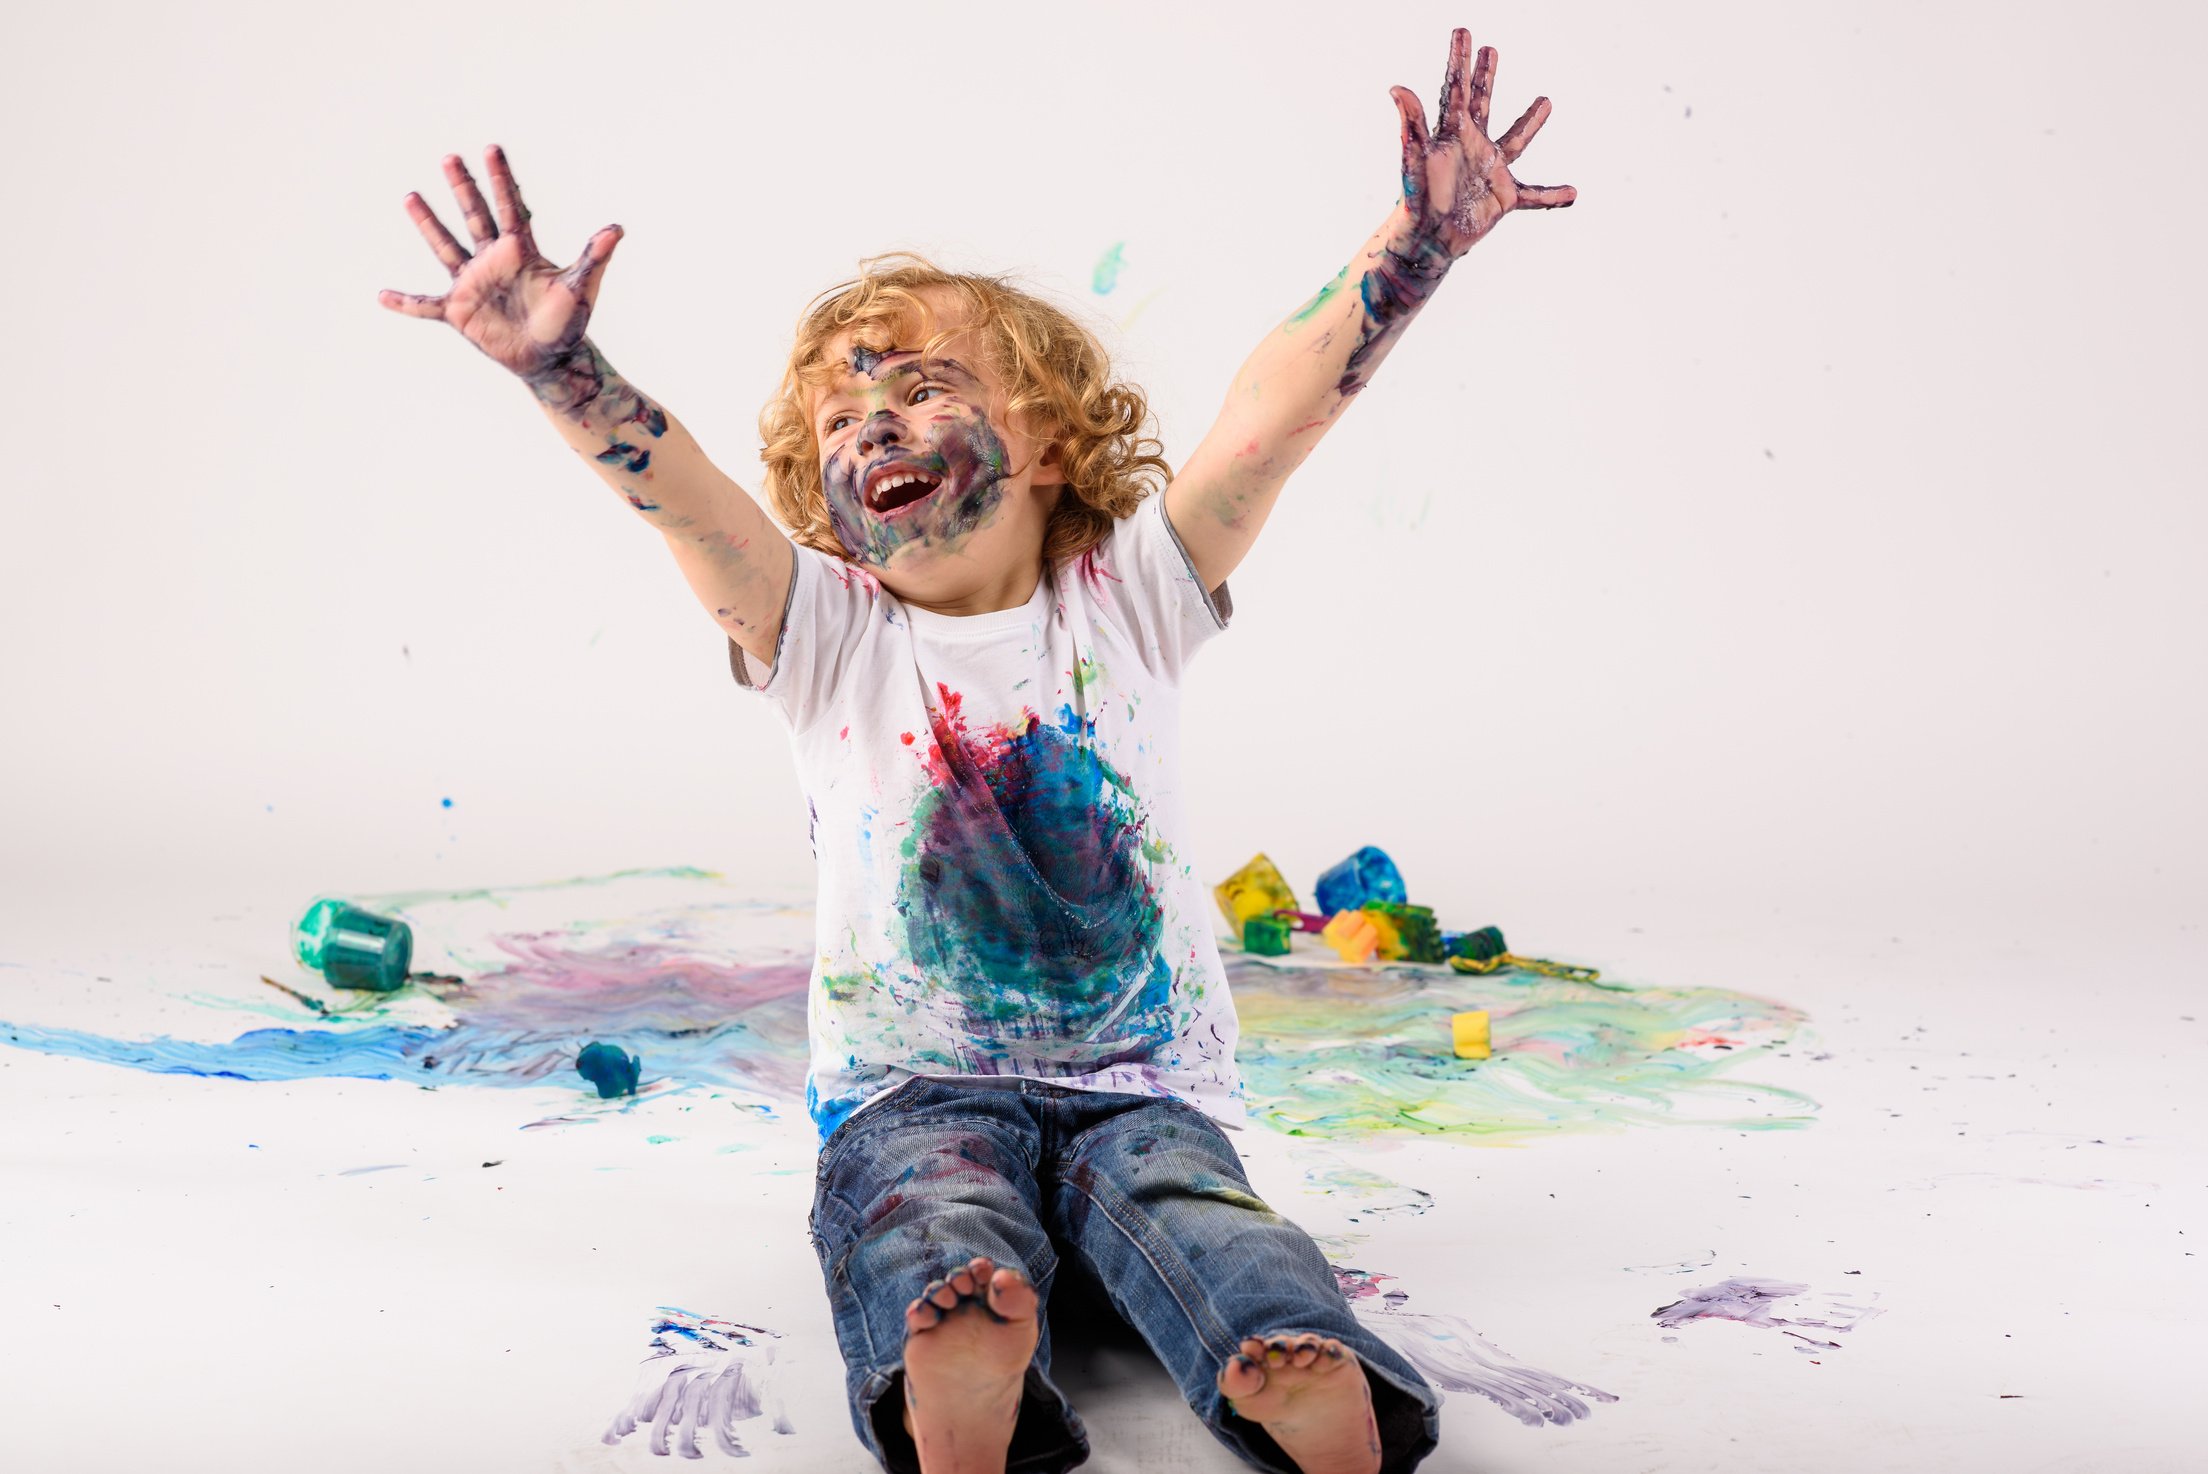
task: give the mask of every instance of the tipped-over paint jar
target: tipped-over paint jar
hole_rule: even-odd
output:
[[[407,985],[412,957],[412,934],[405,922],[362,910],[334,897],[316,899],[293,929],[293,950],[300,963],[318,972],[334,987],[381,992],[397,991]]]

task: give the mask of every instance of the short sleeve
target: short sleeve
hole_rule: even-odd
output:
[[[1196,650],[1227,627],[1234,611],[1227,581],[1208,591],[1203,587],[1185,547],[1166,513],[1164,495],[1155,493],[1127,517],[1118,520],[1107,540],[1081,557],[1080,575],[1092,598],[1116,621],[1139,649],[1146,666],[1159,678],[1175,682]]]
[[[738,686],[772,700],[793,734],[803,734],[830,705],[881,600],[880,584],[869,572],[791,540],[793,564],[772,666],[760,675],[753,660],[732,639],[728,641],[730,667]]]

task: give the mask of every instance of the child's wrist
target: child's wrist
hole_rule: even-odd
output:
[[[608,381],[618,376],[586,336],[559,356],[546,362],[544,366],[520,377],[547,411],[577,417],[604,393]]]

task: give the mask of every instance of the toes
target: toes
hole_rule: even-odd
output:
[[[991,1310],[1001,1318],[1011,1320],[1030,1319],[1036,1314],[1037,1299],[1034,1289],[1023,1273],[1010,1267],[995,1269],[988,1283],[987,1302]]]
[[[916,1332],[931,1329],[942,1322],[942,1311],[922,1296],[914,1300],[907,1306],[906,1317],[908,1332]]]
[[[1231,1400],[1252,1397],[1264,1388],[1266,1379],[1262,1367],[1245,1352],[1254,1341],[1243,1342],[1245,1350],[1228,1359],[1217,1380],[1218,1389]]]
[[[959,1292],[943,1280],[930,1281],[921,1298],[942,1310],[948,1310],[954,1308],[961,1298]]]
[[[1261,1368],[1271,1371],[1287,1369],[1304,1370],[1316,1367],[1324,1369],[1339,1365],[1347,1354],[1340,1341],[1312,1332],[1245,1338],[1241,1343],[1241,1354]]]
[[[977,1276],[970,1268],[962,1266],[946,1275],[943,1282],[961,1298],[971,1297],[975,1292]]]

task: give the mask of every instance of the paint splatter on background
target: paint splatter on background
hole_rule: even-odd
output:
[[[1091,291],[1098,295],[1107,295],[1115,289],[1123,262],[1124,240],[1113,244],[1097,261],[1092,272]]]
[[[735,1424],[764,1417],[775,1435],[794,1434],[776,1378],[780,1332],[662,1306],[653,1322],[649,1352],[629,1401],[617,1412],[601,1439],[615,1445],[642,1426],[650,1428],[648,1447],[654,1455],[667,1456],[672,1435],[674,1451],[687,1458],[702,1457],[697,1436],[707,1431],[721,1452],[742,1458],[750,1453],[736,1434]]]
[[[347,999],[342,1014],[319,1016],[243,974],[231,993],[186,995],[205,1007],[285,1020],[226,1040],[132,1039],[26,1023],[0,1023],[0,1040],[20,1048],[162,1072],[261,1080],[343,1077],[504,1086],[556,1083],[583,1090],[573,1066],[583,1044],[599,1039],[642,1057],[645,1092],[704,1087],[741,1091],[763,1114],[801,1105],[807,1056],[805,1010],[811,964],[809,914],[740,899],[711,871],[676,869],[497,890],[356,896],[356,904],[407,920],[415,932],[418,968],[464,977],[465,986]],[[1732,1078],[1741,1062],[1786,1043],[1805,1015],[1777,1001],[1713,988],[1609,988],[1401,964],[1366,969],[1287,966],[1231,952],[1224,957],[1243,1031],[1239,1051],[1254,1119],[1295,1136],[1335,1139],[1407,1131],[1482,1144],[1518,1144],[1560,1134],[1686,1123],[1743,1130],[1799,1128],[1814,1120],[1815,1102],[1793,1090]],[[1495,1058],[1458,1061],[1449,1046],[1449,1016],[1475,1008],[1492,1014]],[[1398,1187],[1343,1175],[1340,1186],[1382,1194]],[[282,937],[271,937],[266,970],[278,973]],[[292,970],[302,991],[320,990],[319,980]]]

